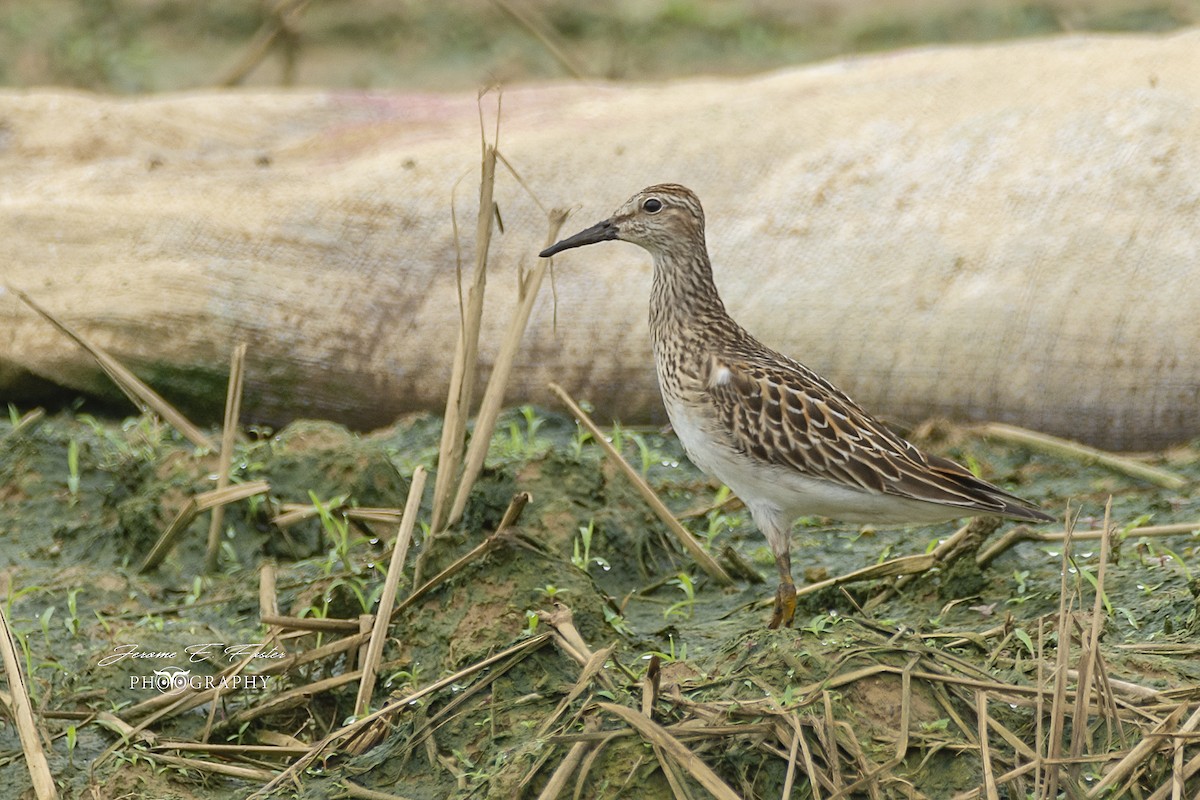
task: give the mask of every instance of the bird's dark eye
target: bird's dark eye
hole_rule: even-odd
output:
[[[662,202],[656,198],[650,198],[645,200],[642,207],[647,213],[658,213],[663,207]]]

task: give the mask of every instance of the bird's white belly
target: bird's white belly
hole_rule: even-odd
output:
[[[860,489],[806,476],[788,467],[762,464],[754,461],[722,443],[724,437],[707,432],[709,421],[685,403],[664,397],[664,402],[673,428],[689,458],[697,467],[726,484],[753,512],[760,508],[786,517],[789,521],[801,516],[822,516],[848,522],[903,523],[936,522],[971,515],[962,509]]]

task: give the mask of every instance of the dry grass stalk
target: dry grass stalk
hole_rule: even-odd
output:
[[[276,587],[277,565],[273,559],[265,559],[260,566],[259,599],[260,609],[260,618],[279,615],[279,611]]]
[[[230,471],[235,443],[243,391],[244,368],[247,345],[240,342],[234,349],[231,359],[230,373],[223,424],[221,446],[217,476],[217,490],[225,489],[230,483]],[[208,536],[205,563],[205,571],[215,572],[218,566],[224,511],[224,505],[219,505],[213,509]]]
[[[96,716],[96,723],[102,727],[116,734],[126,741],[136,741],[152,747],[158,742],[157,735],[150,731],[138,730],[110,712],[98,712]]]
[[[1167,800],[1168,796],[1172,798],[1181,797],[1184,790],[1180,784],[1185,783],[1200,772],[1200,754],[1195,755],[1185,763],[1181,764],[1182,758],[1182,744],[1177,744],[1175,763],[1171,778],[1168,782],[1163,784],[1150,795],[1146,800]],[[1179,743],[1181,739],[1174,740]]]
[[[371,507],[347,507],[341,511],[347,519],[364,522],[374,522],[384,524],[401,524],[403,517],[403,509],[393,508]]]
[[[266,5],[270,15],[253,37],[238,60],[214,83],[217,87],[227,88],[238,86],[263,61],[277,41],[283,42],[285,62],[283,84],[288,87],[293,84],[298,35],[297,31],[299,18],[309,5],[309,0],[276,0]]]
[[[412,605],[443,582],[459,572],[473,561],[505,543],[507,539],[506,533],[515,523],[531,498],[527,492],[519,492],[513,498],[496,531],[474,548],[416,589],[398,605],[394,613],[398,613]]]
[[[151,751],[147,751],[140,754],[160,763],[179,768],[193,769],[200,772],[265,783],[273,778],[276,773],[248,767],[174,756],[168,754]]]
[[[517,654],[527,654],[547,643],[551,638],[549,634],[534,636],[416,691],[411,692],[389,703],[380,709],[334,731],[312,746],[309,751],[274,779],[268,786],[251,796],[252,800],[265,800],[270,792],[302,772],[332,744],[357,733],[375,722],[408,707],[415,701],[449,687],[477,672]]]
[[[641,683],[642,692],[641,703],[641,712],[653,720],[654,708],[660,689],[661,669],[661,658],[657,655],[653,655],[649,662],[646,673]]]
[[[374,692],[377,667],[380,663],[400,579],[403,573],[404,564],[415,526],[426,480],[426,471],[419,465],[413,473],[400,529],[393,547],[393,551],[368,646],[354,712],[356,716],[363,714],[369,706]]]
[[[388,525],[399,525],[402,519],[402,510],[398,508],[364,507],[352,507],[344,505],[328,507],[330,513],[339,513],[348,520],[360,522],[373,522]],[[307,519],[319,516],[320,511],[314,504],[286,503],[278,505],[279,512],[268,521],[277,528],[287,528]]]
[[[360,800],[410,800],[406,796],[398,795],[367,788],[359,785],[348,779],[343,779],[338,783],[344,794],[343,796]]]
[[[989,717],[987,709],[987,697],[986,692],[980,691],[975,693],[976,703],[976,711],[978,727],[977,734],[979,738],[981,762],[984,782],[983,791],[988,800],[999,800],[998,785],[994,773],[992,763],[992,755],[989,742]]]
[[[606,454],[634,485],[659,518],[669,528],[676,538],[705,572],[723,586],[732,586],[734,582],[720,565],[706,552],[693,535],[682,526],[641,475],[617,451],[594,422],[562,387],[550,382],[549,387],[571,412],[591,433],[595,442],[600,445]]]
[[[889,577],[919,574],[927,571],[938,565],[938,559],[931,553],[927,553],[895,558],[822,581],[804,586],[797,590],[797,597],[808,595],[834,586]],[[868,602],[867,610],[874,607]]]
[[[432,743],[432,737],[436,729],[457,714],[460,708],[481,692],[491,688],[495,682],[523,660],[525,654],[519,653],[493,669],[473,683],[470,687],[456,693],[453,699],[440,708],[435,714],[426,718],[416,727],[407,744],[405,754],[428,742]],[[388,721],[380,719],[372,727],[355,736],[347,742],[343,749],[352,753],[361,753],[374,746],[392,731],[392,726]]]
[[[282,758],[289,758],[293,756],[301,755],[308,750],[308,746],[299,746],[228,744],[215,744],[199,742],[168,741],[155,744],[153,749],[162,750],[170,750],[182,752],[201,752],[219,755],[224,754],[252,756],[276,756]]]
[[[976,546],[999,526],[999,519],[975,518],[957,530],[949,537],[942,541],[927,555],[932,557],[933,563],[927,569],[952,563],[962,556],[967,551]],[[884,587],[880,592],[868,600],[864,608],[868,611],[877,607],[890,597],[902,590],[926,570],[920,570],[901,575],[889,586]]]
[[[585,742],[578,742],[571,746],[566,755],[555,769],[545,787],[538,795],[538,800],[556,800],[566,787],[567,783],[578,767],[592,744]]]
[[[586,80],[586,71],[554,40],[557,38],[553,29],[542,17],[539,12],[532,9],[516,7],[507,0],[491,0],[495,5],[507,14],[530,33],[565,71],[577,80]]]
[[[1200,707],[1190,716],[1186,723],[1177,730],[1175,728],[1188,709],[1188,704],[1182,703],[1156,726],[1114,766],[1087,793],[1088,799],[1108,796],[1109,789],[1127,778],[1140,769],[1147,758],[1164,744],[1163,735],[1194,730],[1200,725]]]
[[[796,714],[792,712],[790,719],[796,733],[805,765],[806,772],[810,779],[810,788],[812,792],[813,800],[822,800],[820,788],[822,786],[832,789],[834,784],[832,779],[818,770],[814,761],[812,749],[803,733],[803,729]],[[782,797],[791,797],[789,793],[785,791]]]
[[[42,738],[28,693],[25,677],[21,671],[17,648],[2,603],[0,603],[0,659],[3,663],[8,685],[11,693],[11,706],[26,765],[29,772],[34,791],[38,800],[53,800],[59,796],[42,744]]]
[[[796,716],[793,712],[786,717],[791,730],[791,740],[787,760],[787,764],[783,789],[781,797],[785,799],[791,798],[795,779],[800,751],[800,745],[802,738],[801,727]],[[820,800],[819,781],[814,778],[810,782],[810,786],[814,800]],[[815,773],[810,762],[807,774],[814,777]]]
[[[616,648],[615,643],[593,653],[590,659],[584,664],[579,677],[569,693],[565,695],[555,709],[543,722],[534,737],[540,739],[545,737],[551,728],[561,717],[571,703],[578,699],[600,672],[605,664]]]
[[[452,488],[456,482],[463,453],[467,421],[472,403],[477,372],[478,347],[486,283],[487,259],[495,213],[493,196],[495,179],[496,146],[484,144],[475,243],[475,262],[473,280],[465,305],[461,310],[461,322],[444,417],[435,482],[431,531],[437,533],[444,529],[447,521]],[[461,287],[461,264],[458,273]]]
[[[308,706],[314,697],[337,688],[360,680],[363,672],[356,670],[320,680],[286,690],[255,705],[243,708],[227,717],[214,727],[214,731],[219,732],[235,731],[243,725],[261,717],[289,709]]]
[[[1077,460],[1086,465],[1097,464],[1129,476],[1137,478],[1167,489],[1180,489],[1188,484],[1188,479],[1167,470],[1150,466],[1134,460],[1061,438],[1001,423],[988,423],[977,428],[984,436],[1022,445],[1030,448],[1062,457]]]
[[[200,513],[228,503],[236,502],[269,491],[269,482],[259,480],[212,490],[198,494],[189,499],[157,541],[139,568],[139,572],[146,572],[159,565],[174,546],[177,540]]]
[[[8,284],[7,288],[32,309],[90,354],[101,368],[139,409],[148,408],[173,427],[197,447],[211,451],[216,450],[212,440],[184,416],[116,359],[101,348],[60,320],[22,291]]]
[[[573,800],[583,800],[585,787],[591,787],[587,780],[594,765],[610,742],[618,736],[609,735],[599,741],[588,753],[578,771],[575,789],[573,795]],[[589,721],[585,720],[585,727],[589,726]]]
[[[14,437],[27,430],[31,429],[47,415],[44,408],[34,408],[22,415],[18,420],[15,425],[0,438],[0,441],[4,441],[11,437]]]
[[[1098,706],[1102,703],[1105,688],[1102,681],[1099,647],[1100,634],[1106,617],[1104,604],[1105,580],[1111,544],[1111,533],[1101,539],[1100,559],[1096,579],[1090,631],[1082,637],[1078,671],[1077,688],[1073,716],[1074,721],[1071,744],[1071,757],[1077,759],[1082,755],[1089,733],[1088,720],[1091,694],[1094,686]],[[1110,496],[1105,506],[1104,529],[1110,531],[1112,497]],[[1070,770],[1073,780],[1078,780],[1079,767]]]
[[[1070,614],[1074,601],[1074,593],[1067,590],[1072,587],[1069,582],[1073,521],[1069,506],[1067,510],[1061,565],[1057,639],[1055,667],[1052,674],[1053,690],[1050,712],[1050,726],[1047,734],[1045,762],[1056,765],[1062,758],[1062,740],[1067,712],[1067,671],[1069,659],[1071,636]],[[1041,797],[1050,800],[1058,796],[1059,770],[1053,766],[1044,776],[1043,792]]]
[[[264,624],[277,627],[281,629],[331,633],[360,633],[360,627],[357,620],[334,618],[300,617],[272,614],[260,615],[260,621]]]
[[[670,724],[663,726],[671,735],[681,740],[699,740],[723,737],[765,736],[777,732],[773,726],[763,723],[724,725],[711,725],[692,720],[687,722]],[[588,742],[595,743],[617,738],[636,735],[636,731],[631,729],[611,730],[558,734],[547,737],[547,742],[554,744],[571,744],[579,742]],[[770,711],[761,711],[759,715],[774,713]]]
[[[1047,542],[1059,542],[1065,540],[1066,531],[1036,532],[1023,525],[1018,525],[985,549],[981,550],[976,559],[978,566],[985,567],[999,555],[1018,543],[1026,541]],[[1121,538],[1144,537],[1148,538],[1190,534],[1200,529],[1200,521],[1194,522],[1130,528],[1122,532]],[[1089,540],[1101,540],[1107,535],[1104,529],[1073,532],[1071,538],[1076,541]]]
[[[620,718],[632,727],[647,741],[661,750],[684,769],[718,800],[740,800],[739,795],[735,792],[709,767],[691,751],[662,727],[640,712],[612,703],[603,702],[596,704],[599,708]]]
[[[539,258],[527,276],[519,276],[518,302],[504,340],[496,357],[489,380],[475,420],[475,425],[467,451],[463,471],[446,525],[454,525],[461,519],[471,490],[483,466],[502,406],[508,380],[542,282],[551,260]],[[545,242],[547,247],[555,242],[567,215],[565,211],[555,210],[549,213],[549,229]]]
[[[593,657],[593,653],[573,623],[573,611],[563,603],[555,601],[553,612],[539,612],[539,619],[553,629],[556,644],[562,649],[565,654],[585,669]]]
[[[258,670],[257,675],[271,675],[283,673],[304,665],[328,658],[356,648],[367,640],[368,636],[364,634],[356,634],[324,645],[320,647],[280,659]],[[122,714],[125,719],[139,719],[145,715],[157,712],[165,707],[170,708],[172,713],[181,713],[205,702],[201,692],[184,693],[180,696],[160,694],[122,710]],[[147,724],[144,720],[135,730],[141,730]],[[155,715],[151,721],[161,718]]]

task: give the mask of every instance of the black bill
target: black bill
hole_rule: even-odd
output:
[[[611,220],[605,220],[574,235],[560,241],[540,252],[539,257],[547,258],[565,250],[618,238],[618,228]]]

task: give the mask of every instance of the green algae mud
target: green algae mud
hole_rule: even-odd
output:
[[[1199,520],[1200,449],[1193,445],[1146,458],[1188,479],[1184,489],[1163,490],[1114,472],[996,443],[945,425],[923,425],[915,435],[924,448],[954,458],[1061,517],[1070,509],[1077,535],[1065,563],[1062,540],[1021,541],[981,568],[972,553],[896,584],[886,578],[806,593],[791,631],[765,630],[775,580],[769,552],[743,508],[687,462],[673,437],[657,430],[611,429],[612,440],[709,551],[739,578],[724,588],[698,570],[624,477],[571,418],[529,407],[505,413],[461,523],[433,537],[427,532],[433,481],[427,483],[368,711],[385,712],[335,740],[280,785],[268,783],[316,743],[354,722],[364,639],[350,640],[379,602],[399,523],[382,510],[403,508],[416,466],[435,472],[440,419],[420,415],[365,435],[317,420],[243,433],[233,458],[232,483],[267,482],[270,490],[225,507],[216,572],[203,571],[210,514],[197,514],[156,569],[139,571],[148,551],[191,499],[216,487],[217,455],[198,451],[154,418],[104,419],[66,411],[45,415],[14,408],[0,424],[0,590],[52,773],[63,797],[191,798],[389,796],[412,798],[537,797],[557,775],[580,798],[674,797],[676,785],[700,798],[714,778],[738,797],[813,797],[812,775],[822,796],[947,797],[981,787],[985,770],[978,744],[980,702],[988,713],[992,776],[1002,776],[1044,749],[1054,714],[1051,677],[1065,635],[1067,667],[1081,669],[1081,642],[1093,641],[1108,691],[1083,724],[1071,713],[1061,720],[1065,753],[1075,735],[1085,759],[1061,776],[1085,790],[1154,723],[1200,692],[1200,537],[1185,524]],[[814,518],[798,521],[793,538],[798,584],[837,576],[889,559],[932,552],[957,526],[867,529]],[[33,796],[22,745],[8,714],[0,724],[0,799]],[[1147,794],[1168,778],[1170,749],[1148,755],[1134,784]],[[480,552],[517,493],[532,496],[516,524]],[[1115,533],[1103,565],[1100,541],[1083,533],[1100,527],[1108,498]],[[1034,788],[1032,771],[1001,784],[1001,797],[1023,796]],[[263,624],[263,611],[305,620],[317,630]],[[451,573],[409,604],[413,588],[448,569]],[[1167,525],[1174,533],[1142,535],[1140,528]],[[275,589],[260,597],[265,564]],[[589,667],[587,655],[612,648]]]

